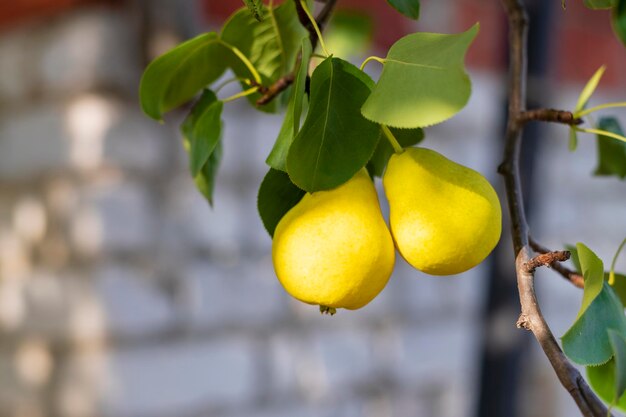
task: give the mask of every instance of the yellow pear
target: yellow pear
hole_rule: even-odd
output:
[[[303,302],[320,306],[327,311],[334,312],[335,308],[357,309],[366,305],[384,288],[390,277],[395,262],[395,252],[392,238],[381,213],[375,188],[366,170],[361,170],[347,182],[332,190],[309,193],[281,219],[274,233],[272,252],[274,266],[278,279],[289,294]]]
[[[408,148],[404,152],[395,154],[390,159],[383,180],[383,184],[390,208],[390,226],[398,250],[408,263],[419,270],[432,275],[446,275],[462,273],[482,262],[493,249],[499,240],[501,233],[501,206],[496,192],[486,179],[476,171],[451,161],[435,151],[423,148]]]

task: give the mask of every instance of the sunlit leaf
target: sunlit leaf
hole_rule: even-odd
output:
[[[140,100],[143,111],[149,116],[157,120],[161,120],[164,113],[192,99],[200,90],[220,77],[227,67],[226,61],[233,54],[221,44],[217,34],[212,32],[204,34],[183,43],[156,59],[147,67],[141,79],[140,88]]]
[[[581,272],[584,277],[584,290],[582,304],[578,314],[577,318],[581,317],[582,315],[592,302],[601,292],[604,280],[604,269],[603,262],[599,259],[595,253],[590,250],[587,246],[581,243],[577,243],[576,247],[579,261],[581,268]]]
[[[399,12],[409,18],[416,20],[419,18],[420,10],[420,0],[386,0],[392,6]]]
[[[386,58],[380,78],[372,93],[362,108],[363,115],[368,119],[388,126],[402,128],[413,128],[424,127],[445,121],[453,116],[465,106],[471,94],[471,83],[464,67],[464,58],[466,51],[478,32],[480,26],[477,24],[464,33],[452,35],[429,33],[414,33],[401,38],[391,47]]]
[[[619,298],[623,305],[626,305],[626,275],[618,273],[615,274],[615,278],[611,283],[610,276],[609,272],[604,271],[604,280],[612,287],[616,294]],[[571,255],[570,260],[574,266],[574,270],[579,273],[581,273],[581,269],[580,264],[578,258],[578,253],[576,247],[569,245],[565,245],[566,250],[570,251]]]
[[[375,150],[380,134],[380,129],[378,125],[367,120],[360,113],[361,106],[370,93],[373,82],[367,75],[351,64],[338,58],[330,57],[320,64],[315,70],[311,78],[311,95],[308,113],[302,128],[292,143],[287,158],[287,171],[293,182],[302,189],[311,192],[334,188],[349,180],[358,170],[365,166]]]
[[[270,236],[273,236],[275,229],[279,222],[286,213],[301,200],[306,193],[293,184],[286,173],[271,168],[266,175],[260,187],[258,197],[258,210],[264,225]]]
[[[302,57],[296,73],[297,74],[292,88],[290,100],[288,105],[283,123],[273,148],[266,161],[269,166],[277,170],[286,171],[286,160],[289,148],[300,128],[300,124],[305,96],[305,89],[306,79],[308,72],[308,65],[312,51],[312,47],[308,38],[302,39]]]
[[[591,96],[596,89],[606,69],[604,65],[599,68],[589,80],[583,89],[577,101],[577,103],[573,113],[574,113],[574,117],[578,117],[576,113],[584,109]]]
[[[328,50],[332,51],[335,56],[348,57],[360,56],[366,53],[370,47],[373,35],[374,23],[370,15],[361,12],[350,10],[337,10],[333,15],[324,34],[325,42]]]

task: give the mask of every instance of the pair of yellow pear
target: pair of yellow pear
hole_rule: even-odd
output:
[[[383,178],[383,185],[390,208],[390,233],[381,212],[375,188],[367,172],[363,169],[347,182],[335,189],[308,194],[281,219],[275,231],[272,251],[274,266],[278,279],[289,294],[304,302],[320,306],[323,312],[334,312],[336,308],[357,309],[366,305],[384,288],[392,272],[395,259],[394,241],[401,255],[416,269],[432,275],[447,275],[461,273],[482,262],[498,242],[501,232],[501,208],[496,192],[485,178],[475,171],[451,161],[435,151],[423,148],[410,148],[391,157]]]

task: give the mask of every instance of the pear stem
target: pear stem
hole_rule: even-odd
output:
[[[396,154],[400,154],[400,153],[404,152],[404,150],[388,127],[385,125],[381,125],[381,128],[383,132],[393,148]]]

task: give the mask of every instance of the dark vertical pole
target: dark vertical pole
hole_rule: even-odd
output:
[[[521,417],[518,400],[522,367],[531,339],[531,335],[514,327],[519,314],[519,299],[509,240],[504,237],[489,261],[489,271],[488,292],[483,316],[484,330],[482,343],[479,393],[475,417]],[[530,24],[528,49],[529,74],[528,108],[541,107],[542,97],[542,88],[537,87],[545,74],[548,64],[548,54],[551,29],[552,2],[538,0],[527,2]],[[521,176],[525,195],[530,196],[526,200],[528,218],[532,222],[532,211],[533,176],[536,158],[539,153],[541,130],[536,122],[527,125],[524,135],[524,149],[531,149],[531,152],[523,152],[521,162]],[[507,105],[503,104],[502,109],[502,129],[504,131]],[[509,230],[506,226],[502,230]]]

